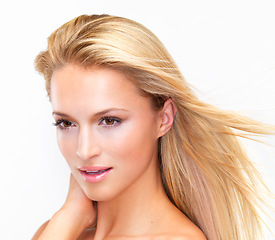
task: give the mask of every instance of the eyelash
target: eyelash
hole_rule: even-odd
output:
[[[113,116],[104,116],[106,117],[102,117],[99,122],[99,125],[104,125],[106,127],[115,127],[119,125],[122,121],[120,118]],[[106,124],[106,121],[112,121],[116,122],[110,125]],[[105,124],[103,123],[105,120]]]
[[[73,123],[67,120],[63,119],[60,119],[58,120],[54,123],[52,124],[62,130],[64,130],[68,129],[73,125],[74,125]],[[65,127],[64,124],[65,123],[69,125],[71,126],[69,127]]]
[[[112,116],[105,116],[107,117],[102,117],[99,121],[99,125],[104,125],[104,127],[115,127],[119,125],[122,121],[120,118]],[[62,130],[66,130],[70,128],[75,124],[70,121],[69,121],[65,119],[59,119],[54,123],[52,124]],[[106,124],[106,121],[113,121],[116,123],[110,124],[111,125]],[[65,122],[67,125],[71,125],[69,127],[65,127],[64,124]],[[105,121],[105,124],[104,122]]]

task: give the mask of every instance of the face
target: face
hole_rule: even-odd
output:
[[[162,119],[160,113],[153,110],[150,99],[140,95],[138,89],[122,74],[112,69],[91,67],[87,69],[69,64],[54,72],[51,82],[51,99],[53,110],[53,114],[57,127],[57,138],[59,147],[73,174],[85,193],[90,199],[98,201],[111,199],[139,186],[155,181],[159,168],[157,158],[157,147],[160,134],[160,127]]]

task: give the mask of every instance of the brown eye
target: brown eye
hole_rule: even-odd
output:
[[[104,117],[100,120],[99,125],[104,125],[108,127],[112,127],[117,126],[121,123],[121,119],[116,117]]]
[[[63,121],[62,126],[63,124],[63,127],[67,128],[71,126],[73,124],[71,122],[67,121]]]
[[[54,126],[55,126],[62,130],[68,129],[75,126],[75,124],[67,120],[61,119],[59,120],[57,120],[55,124],[54,122]]]
[[[106,125],[113,125],[115,121],[114,119],[106,119],[105,121]]]

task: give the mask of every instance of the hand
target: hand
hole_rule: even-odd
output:
[[[77,239],[80,234],[87,228],[96,225],[96,216],[97,218],[96,204],[86,196],[71,173],[70,180],[70,185],[68,194],[65,202],[62,208],[53,215],[52,219],[43,225],[41,227],[37,232],[33,238],[33,240],[73,240]]]
[[[79,220],[82,224],[85,223],[85,228],[87,228],[95,225],[96,223],[97,212],[96,207],[96,203],[89,199],[85,194],[76,180],[72,174],[71,173],[70,180],[70,185],[66,201],[61,209],[61,211],[67,211],[71,213],[75,220]]]

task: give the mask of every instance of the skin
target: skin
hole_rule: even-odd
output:
[[[39,229],[33,239],[137,239],[206,239],[201,231],[183,214],[172,204],[166,195],[161,180],[160,169],[158,163],[158,139],[169,131],[173,123],[176,108],[172,100],[167,100],[160,111],[153,110],[151,100],[141,95],[135,85],[122,74],[112,69],[91,67],[85,69],[75,65],[69,64],[53,72],[51,83],[51,100],[53,108],[53,116],[57,124],[57,139],[60,150],[67,162],[72,172],[69,191],[66,201],[63,206],[52,218]],[[85,181],[79,168],[97,166],[112,168],[110,172],[102,181],[95,183]],[[97,224],[96,230],[88,228],[95,223]],[[98,202],[95,208],[94,202]]]

